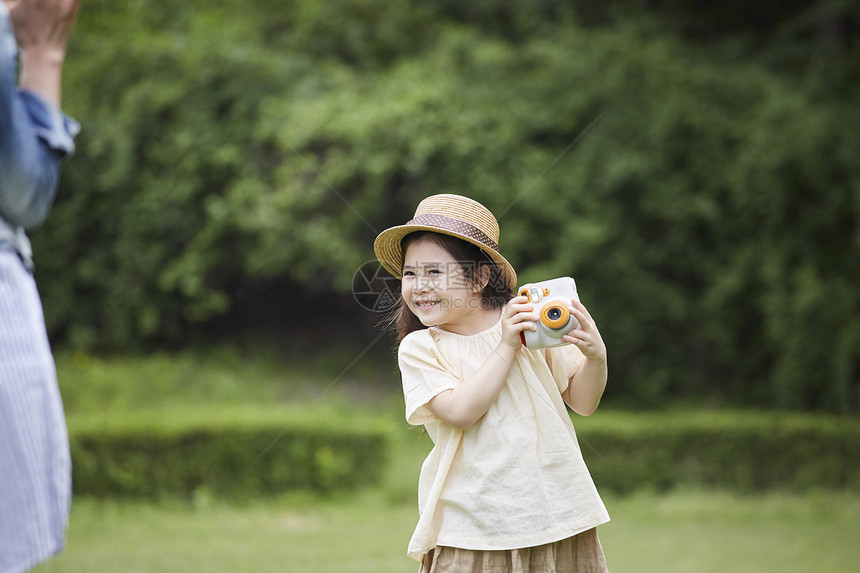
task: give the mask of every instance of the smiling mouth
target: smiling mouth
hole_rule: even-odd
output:
[[[436,300],[429,301],[428,299],[423,301],[416,301],[415,306],[419,309],[425,310],[430,309],[438,305],[440,301]]]

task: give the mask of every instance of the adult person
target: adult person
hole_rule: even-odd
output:
[[[73,139],[79,129],[76,123],[63,115],[60,109],[61,72],[67,44],[79,7],[79,0],[3,0],[0,4],[0,573],[21,573],[63,549],[71,496],[71,465],[65,419],[39,297],[32,274],[32,252],[25,232],[43,223],[56,194],[60,160],[74,150]],[[20,48],[20,78],[16,83],[17,44]]]

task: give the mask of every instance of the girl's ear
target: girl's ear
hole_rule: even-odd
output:
[[[473,287],[473,291],[479,293],[485,289],[490,279],[491,271],[489,266],[485,264],[480,264],[475,274],[475,283]]]

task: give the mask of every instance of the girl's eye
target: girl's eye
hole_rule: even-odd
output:
[[[440,269],[432,269],[428,271],[428,274],[442,274]]]
[[[412,271],[404,271],[403,274],[404,277],[410,277],[414,276],[414,272]]]

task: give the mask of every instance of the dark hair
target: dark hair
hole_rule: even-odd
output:
[[[456,261],[460,264],[460,268],[467,281],[474,285],[480,284],[482,273],[478,272],[481,268],[489,268],[489,279],[481,292],[481,305],[485,308],[502,308],[514,295],[497,264],[478,246],[458,238],[434,232],[420,231],[405,236],[401,241],[402,252],[404,256],[409,245],[421,239],[427,239],[446,251]],[[398,291],[399,302],[382,322],[396,334],[398,344],[411,332],[427,328],[409,308]]]

